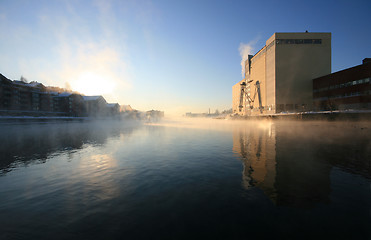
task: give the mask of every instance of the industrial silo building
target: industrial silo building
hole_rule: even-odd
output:
[[[266,45],[254,55],[250,55],[245,64],[245,78],[233,86],[232,91],[233,98],[232,103],[233,112],[242,115],[248,115],[271,114],[283,112],[298,112],[311,110],[313,108],[312,85],[312,79],[320,77],[331,73],[331,33],[314,33],[305,32],[301,33],[275,33],[266,41]]]

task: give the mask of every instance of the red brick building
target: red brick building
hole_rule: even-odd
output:
[[[371,109],[371,58],[364,58],[363,64],[340,71],[314,79],[313,80],[313,102],[315,110],[333,110],[356,109],[362,110]]]

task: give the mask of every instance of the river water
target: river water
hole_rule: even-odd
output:
[[[304,122],[264,121],[260,122],[215,120],[192,120],[180,119],[147,124],[133,122],[65,123],[0,125],[0,239],[273,239],[313,239],[317,238],[340,239],[371,239],[371,124],[366,122]]]

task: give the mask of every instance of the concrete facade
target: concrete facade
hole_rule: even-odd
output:
[[[266,45],[253,56],[246,60],[245,66],[245,78],[232,87],[232,106],[233,112],[242,115],[248,115],[269,114],[283,112],[295,112],[311,110],[313,108],[312,89],[312,79],[331,73],[331,33],[312,33],[305,32],[301,33],[275,33],[266,41]],[[258,91],[257,82],[259,82],[261,101],[261,109],[258,100]],[[243,97],[241,100],[241,83],[245,83]]]

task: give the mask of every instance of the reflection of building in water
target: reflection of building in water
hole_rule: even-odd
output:
[[[248,127],[236,129],[233,138],[233,151],[238,153],[241,155],[243,163],[243,186],[247,189],[251,186],[256,186],[260,188],[273,200],[275,199],[275,193],[274,186],[276,174],[275,164],[276,166],[275,157],[275,136],[274,129],[272,129],[272,125],[268,124],[265,128],[254,128]]]
[[[265,128],[259,128],[252,126],[248,126],[243,128],[235,129],[233,139],[233,150],[241,156],[244,169],[243,172],[243,186],[246,188],[253,186],[259,187],[274,202],[278,205],[297,207],[312,207],[319,202],[325,203],[329,201],[330,185],[330,175],[331,165],[323,162],[323,159],[316,158],[317,150],[320,144],[313,142],[313,139],[302,137],[298,138],[297,132],[287,130],[287,126],[283,127],[272,124]]]
[[[307,133],[301,133],[299,138],[297,132],[292,132],[289,134],[285,131],[283,131],[279,134],[277,134],[276,149],[276,170],[277,176],[275,186],[277,193],[277,204],[280,205],[298,207],[313,207],[317,203],[329,203],[330,185],[330,173],[332,166],[326,162],[327,158],[318,158],[317,155],[321,144],[310,138],[305,137]]]

